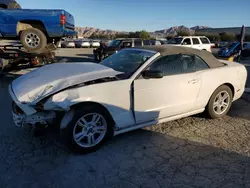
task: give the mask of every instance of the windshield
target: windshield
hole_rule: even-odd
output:
[[[155,52],[154,52],[143,50],[136,49],[130,50],[132,49],[128,50],[122,50],[110,56],[103,60],[100,64],[111,68],[117,71],[122,72],[123,72],[126,78],[130,77],[133,73],[151,57],[157,53]]]
[[[183,39],[184,38],[174,38],[170,39],[167,43],[168,44],[181,44],[181,43]]]
[[[121,42],[121,40],[114,40],[108,44],[108,47],[117,47]]]

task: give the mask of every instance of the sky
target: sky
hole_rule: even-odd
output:
[[[199,25],[213,27],[240,27],[241,25],[250,26],[250,0],[16,0],[23,8],[34,9],[63,9],[71,13],[75,18],[76,26],[85,27],[94,27],[102,29],[110,29],[120,31],[134,31],[143,30],[152,31],[159,30],[175,26],[183,25],[189,27]]]

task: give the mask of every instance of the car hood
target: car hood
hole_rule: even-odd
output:
[[[12,82],[12,90],[18,100],[23,103],[34,103],[34,104],[45,97],[62,90],[75,85],[94,80],[109,77],[113,77],[121,73],[103,65],[94,63],[57,63],[55,64],[47,65],[32,71],[18,78]]]

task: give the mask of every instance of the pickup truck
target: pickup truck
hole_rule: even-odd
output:
[[[71,14],[64,10],[54,10],[32,9],[23,9],[19,6],[14,6],[12,1],[12,7],[8,8],[10,4],[3,3],[7,0],[0,0],[0,38],[13,40],[14,39],[20,40],[26,51],[35,53],[42,52],[45,47],[50,44],[59,42],[62,37],[71,37],[76,35],[74,18]]]

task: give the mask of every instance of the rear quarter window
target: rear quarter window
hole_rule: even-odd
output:
[[[209,40],[207,38],[203,37],[200,38],[200,39],[203,45],[204,44],[210,44]]]
[[[195,45],[200,44],[200,42],[198,38],[192,38],[193,44]]]
[[[134,46],[137,47],[138,46],[142,46],[142,40],[135,40],[134,42]]]

